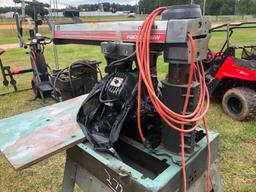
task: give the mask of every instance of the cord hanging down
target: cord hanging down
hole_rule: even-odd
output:
[[[172,128],[180,132],[181,140],[181,148],[182,170],[183,176],[184,192],[186,192],[187,187],[185,162],[184,139],[184,133],[190,133],[195,130],[198,126],[200,120],[203,120],[205,126],[208,148],[208,155],[207,188],[208,192],[210,191],[210,145],[208,135],[208,127],[206,123],[205,116],[209,108],[210,100],[208,91],[205,80],[205,76],[203,66],[201,62],[195,62],[195,43],[192,36],[189,33],[187,37],[192,50],[191,58],[191,62],[188,81],[188,86],[182,114],[176,113],[167,107],[157,96],[154,90],[153,83],[151,78],[150,65],[150,39],[152,27],[156,17],[166,9],[165,7],[160,7],[152,12],[147,18],[142,25],[139,31],[136,43],[136,51],[139,69],[138,92],[138,107],[137,111],[138,117],[138,130],[141,138],[144,143],[146,139],[143,134],[141,126],[140,114],[141,100],[141,92],[142,80],[145,85],[147,89],[150,98],[155,108],[164,121]],[[190,114],[186,114],[193,79],[195,79],[201,84],[200,93],[198,105],[194,111]],[[184,129],[185,125],[194,122],[195,126],[190,129]],[[182,127],[176,127],[178,126],[174,124],[178,124]]]

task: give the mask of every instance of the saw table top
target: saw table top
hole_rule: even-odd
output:
[[[6,158],[14,168],[16,170],[21,170],[41,161],[60,151],[70,148],[81,142],[85,139],[84,134],[76,122],[76,116],[79,109],[86,96],[80,96],[80,97],[56,104],[14,116],[6,119],[0,120],[0,152],[2,152]]]

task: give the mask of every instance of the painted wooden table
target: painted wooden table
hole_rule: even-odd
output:
[[[76,122],[76,116],[79,109],[86,96],[82,96],[64,102],[45,107],[29,112],[21,114],[5,119],[0,120],[0,150],[16,171],[17,170],[21,170],[41,161],[61,151],[72,147],[80,143],[85,140],[84,134]]]

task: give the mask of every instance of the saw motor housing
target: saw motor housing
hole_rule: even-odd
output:
[[[152,43],[150,53],[150,67],[152,79],[154,83],[154,87],[159,97],[164,103],[168,107],[175,112],[181,114],[184,104],[186,93],[192,52],[190,44],[188,42],[187,34],[191,34],[195,42],[195,62],[200,62],[206,58],[210,36],[210,23],[208,18],[201,16],[201,10],[196,6],[174,6],[166,9],[162,15],[162,20],[167,22],[165,44]],[[101,43],[101,48],[106,60],[107,64],[105,71],[109,77],[110,77],[101,90],[100,101],[112,108],[119,106],[117,103],[122,103],[126,101],[130,94],[136,90],[136,83],[138,80],[138,68],[136,64],[135,43],[131,42],[120,42],[106,41]],[[155,149],[161,142],[165,148],[171,152],[179,154],[181,150],[180,132],[176,131],[160,120],[160,118],[151,102],[145,87],[144,86],[142,95],[143,99],[141,112],[143,121],[142,126],[148,142],[147,145]],[[132,106],[123,123],[121,130],[117,132],[121,132],[135,140],[140,141],[138,134],[136,116],[137,110],[136,102],[132,102]],[[193,154],[195,148],[196,142],[202,138],[202,131],[195,131],[185,135],[185,152],[188,154]],[[198,104],[200,85],[195,80],[192,84],[191,93],[189,101],[187,113],[192,113]],[[164,61],[168,66],[168,72],[165,79],[162,82],[162,87],[159,86],[159,82],[157,75],[158,58],[163,52]],[[186,124],[185,129],[190,129],[196,123]],[[112,146],[119,138],[115,138],[108,146]],[[111,109],[108,109],[108,113],[111,113]],[[150,122],[148,115],[152,117]],[[189,9],[193,11],[185,11]],[[157,23],[154,29],[157,28]]]

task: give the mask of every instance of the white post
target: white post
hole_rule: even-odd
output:
[[[58,0],[56,0],[56,7],[57,17],[57,19],[59,15],[58,14]]]
[[[50,0],[49,15],[51,18],[52,16],[52,0]]]
[[[24,19],[26,15],[25,14],[25,4],[24,0],[22,0],[21,4],[22,12],[22,16]]]

